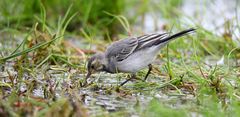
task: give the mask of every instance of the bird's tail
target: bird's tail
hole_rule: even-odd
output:
[[[157,45],[161,43],[168,42],[171,40],[175,39],[179,37],[183,36],[195,31],[197,29],[191,28],[186,30],[185,30],[175,34],[167,37],[158,41],[155,42],[154,45]]]

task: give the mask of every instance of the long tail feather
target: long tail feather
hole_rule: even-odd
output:
[[[161,43],[167,42],[173,39],[175,39],[179,37],[183,36],[195,31],[197,29],[191,28],[186,30],[185,30],[175,34],[167,37],[165,38],[155,42],[154,45],[157,45]]]

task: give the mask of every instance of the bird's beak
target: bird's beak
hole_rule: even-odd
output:
[[[86,76],[86,80],[91,76],[91,72],[89,70]]]
[[[87,84],[87,79],[91,76],[91,72],[89,70],[86,76],[85,80],[83,84],[83,86],[86,86]]]

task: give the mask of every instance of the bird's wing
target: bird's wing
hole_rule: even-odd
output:
[[[115,42],[108,47],[106,51],[106,54],[107,58],[115,58],[117,62],[121,61],[125,59],[135,51],[142,49],[146,47],[149,47],[153,45],[153,43],[154,43],[161,38],[163,38],[165,37],[167,33],[162,33],[164,34],[147,34],[142,36],[129,38],[125,39]]]
[[[154,46],[154,44],[158,41],[163,39],[169,36],[169,33],[164,33],[158,34],[160,33],[156,33],[152,34],[148,34],[141,36],[137,37],[138,41],[138,46],[135,51],[136,51],[149,47]]]
[[[116,59],[117,63],[119,61],[121,61],[125,59],[130,55],[131,55],[134,50],[138,47],[138,39],[136,38],[130,38],[126,39],[115,42],[108,47],[106,51],[106,54],[107,58],[111,59],[112,58]]]

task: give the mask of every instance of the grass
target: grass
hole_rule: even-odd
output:
[[[118,0],[114,2],[110,0],[105,3],[93,1],[66,1],[62,0],[58,1],[13,1],[1,1],[0,15],[4,17],[0,21],[0,36],[1,34],[0,45],[1,54],[0,61],[0,99],[0,116],[81,116],[85,117],[90,116],[128,116],[132,115],[145,116],[154,116],[158,115],[167,116],[238,116],[240,107],[239,102],[240,98],[239,59],[240,61],[239,37],[234,36],[234,30],[240,29],[239,24],[234,24],[236,17],[232,19],[232,22],[226,21],[227,26],[222,28],[224,31],[220,36],[202,26],[199,22],[195,22],[193,26],[179,19],[181,17],[185,17],[180,8],[184,1],[180,0],[160,1],[159,2],[147,0],[137,1],[132,1]],[[157,59],[158,64],[154,64],[153,71],[147,82],[136,81],[131,84],[127,84],[123,87],[118,88],[117,85],[128,76],[124,74],[111,75],[103,73],[95,75],[96,80],[92,82],[89,86],[81,87],[86,73],[86,64],[87,58],[97,51],[104,51],[109,43],[120,38],[132,35],[142,34],[143,30],[136,29],[135,25],[142,25],[146,20],[145,15],[149,13],[154,14],[155,18],[160,14],[163,20],[167,20],[161,29],[166,31],[170,31],[174,33],[187,27],[196,27],[197,31],[194,34],[175,40],[163,48]],[[147,70],[142,70],[136,76],[143,78]],[[14,8],[18,10],[12,10]]]

